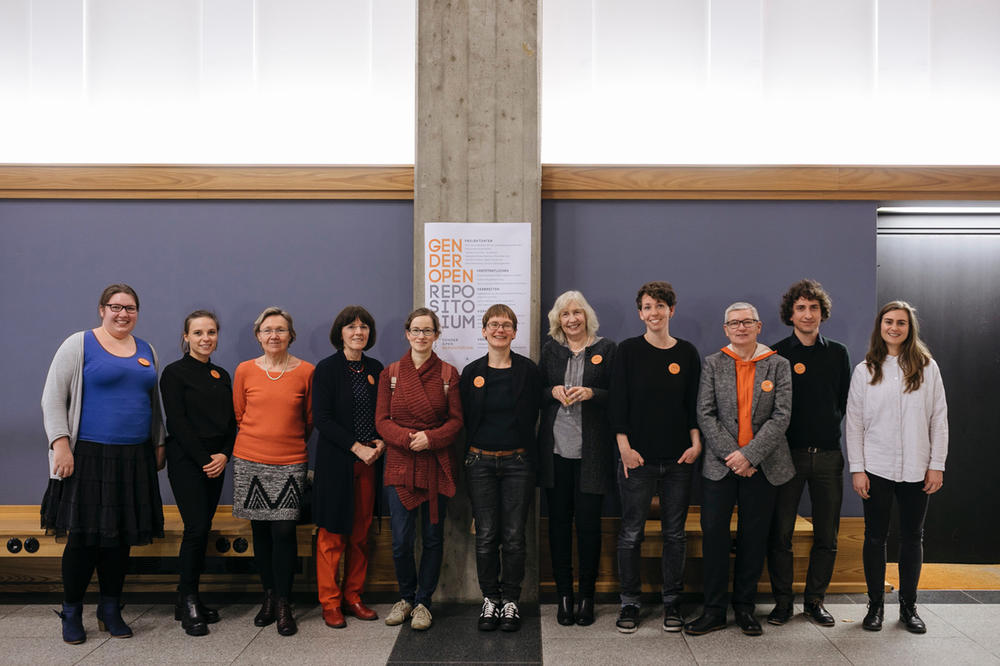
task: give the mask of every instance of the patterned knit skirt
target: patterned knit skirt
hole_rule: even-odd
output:
[[[164,537],[164,521],[154,453],[150,443],[131,445],[110,445],[80,440],[74,446],[74,473],[64,480],[50,480],[41,505],[41,526],[49,535],[64,536],[70,533],[81,540],[82,545],[104,547],[148,545],[154,537]]]
[[[275,521],[280,520],[291,520],[298,521],[303,507],[305,485],[308,465],[304,463],[288,465],[278,465],[254,462],[234,457],[233,462],[234,495],[233,502],[233,515],[241,519]]]

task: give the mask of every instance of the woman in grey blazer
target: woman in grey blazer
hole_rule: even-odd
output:
[[[791,374],[788,361],[757,341],[762,326],[756,309],[748,303],[737,302],[725,309],[724,330],[731,343],[705,359],[698,398],[698,419],[705,447],[703,472],[704,484],[702,513],[704,584],[705,605],[702,616],[684,627],[687,634],[698,635],[725,628],[730,544],[730,520],[734,505],[739,507],[732,603],[736,621],[745,635],[761,635],[762,628],[754,616],[755,595],[765,556],[769,528],[778,486],[792,478],[795,471],[784,435],[790,420],[792,396]]]

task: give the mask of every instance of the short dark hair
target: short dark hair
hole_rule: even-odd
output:
[[[641,286],[638,291],[636,298],[636,303],[637,309],[641,309],[643,295],[647,295],[656,300],[665,302],[670,307],[676,306],[676,295],[672,286],[669,282],[661,281],[652,281]]]
[[[130,286],[124,283],[116,283],[108,286],[102,291],[99,301],[99,306],[103,307],[107,305],[111,297],[119,293],[124,293],[132,297],[135,301],[137,311],[139,308],[139,299],[135,290]]]
[[[517,331],[517,318],[512,308],[505,304],[493,304],[485,312],[482,318],[482,328],[486,329],[489,319],[495,317],[506,317],[513,323],[513,330]]]
[[[409,330],[410,327],[414,319],[421,316],[427,316],[431,318],[435,334],[436,333],[440,333],[440,322],[436,313],[431,309],[424,307],[420,307],[411,312],[404,324],[404,330]]]
[[[832,310],[832,301],[827,293],[818,281],[810,279],[803,279],[793,284],[783,296],[780,307],[780,320],[787,325],[791,325],[791,317],[794,311],[794,304],[800,298],[818,302],[821,310],[821,321],[827,320]]]
[[[330,331],[330,340],[333,346],[338,350],[342,350],[344,346],[342,334],[342,329],[358,319],[369,327],[369,338],[364,350],[368,350],[375,344],[376,336],[376,327],[374,318],[365,308],[359,305],[349,305],[342,310],[336,317]]]

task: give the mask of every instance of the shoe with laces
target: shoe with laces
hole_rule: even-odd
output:
[[[616,622],[616,626],[619,632],[626,633],[633,633],[637,631],[639,624],[639,606],[630,604],[621,607],[618,618]]]
[[[499,627],[502,631],[511,632],[519,630],[520,626],[520,619],[519,610],[516,603],[512,601],[506,601],[503,605],[500,611]]]
[[[484,597],[481,613],[478,620],[478,629],[481,631],[492,631],[496,630],[499,624],[500,616],[500,610],[499,605],[488,597]]]
[[[429,629],[432,626],[433,620],[432,616],[428,608],[422,604],[417,604],[410,615],[411,619],[411,628],[415,630],[422,631]]]
[[[384,622],[389,626],[397,626],[403,624],[410,615],[413,609],[412,604],[404,599],[401,599],[394,604]]]
[[[667,632],[681,632],[685,623],[684,618],[676,604],[667,604],[664,608],[663,630]]]

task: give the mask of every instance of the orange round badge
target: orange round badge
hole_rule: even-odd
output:
[[[137,360],[139,364],[145,367],[149,367],[152,363],[147,359],[143,357],[139,357]]]
[[[210,375],[214,378],[217,379],[221,378],[221,374],[216,370],[214,369],[210,371]]]
[[[485,381],[484,377],[480,376],[476,376],[473,381],[474,386],[477,388],[481,388],[485,385]]]
[[[595,365],[599,365],[603,360],[603,356],[599,354],[595,354],[591,359],[591,363]]]
[[[671,363],[668,367],[669,373],[676,375],[680,373],[680,368],[679,364],[675,363]]]
[[[375,380],[373,376],[370,373],[367,377],[367,379],[370,385],[374,385],[375,384]]]
[[[773,382],[769,380],[764,380],[761,384],[761,390],[765,392],[769,392],[773,390],[774,386]]]
[[[806,369],[805,365],[800,362],[793,365],[793,369],[795,373],[800,375],[805,373]]]

